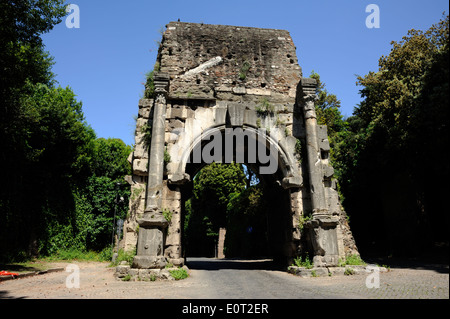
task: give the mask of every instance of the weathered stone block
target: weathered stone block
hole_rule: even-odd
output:
[[[167,200],[181,200],[181,193],[178,187],[176,186],[170,186],[170,187],[166,185],[163,189],[163,198]]]
[[[215,111],[215,125],[225,125],[226,121],[227,109],[225,108],[216,108]]]
[[[245,110],[244,115],[244,123],[247,125],[251,126],[256,127],[258,122],[258,117],[256,111],[252,110]]]
[[[133,162],[133,174],[137,175],[146,176],[148,173],[148,160],[146,159],[135,159]]]
[[[149,156],[149,150],[147,146],[144,143],[140,142],[141,143],[136,143],[134,151],[134,157],[137,158],[146,158],[146,160]]]
[[[187,113],[185,108],[171,108],[170,118],[175,119],[186,119],[187,117]]]
[[[116,267],[115,277],[122,278],[126,276],[131,267],[128,265],[120,265]]]
[[[330,272],[332,276],[340,275],[344,275],[345,271],[345,268],[343,267],[327,267],[329,272]]]
[[[270,96],[271,94],[271,90],[269,89],[259,89],[251,88],[246,90],[246,94],[252,95],[265,96]]]
[[[149,107],[142,107],[144,108],[140,108],[138,112],[138,116],[141,118],[145,119],[149,119],[150,113],[151,108]]]
[[[178,119],[170,119],[168,122],[167,128],[166,129],[170,131],[171,130],[176,129],[180,129],[184,127],[184,122]]]
[[[160,272],[159,277],[164,280],[175,280],[170,274],[169,270],[171,269],[162,269]]]
[[[240,104],[236,103],[229,103],[228,106],[228,111],[230,122],[232,126],[241,126],[243,125],[244,119],[245,105]]]
[[[291,266],[289,267],[288,268],[288,272],[304,278],[316,277],[320,277],[329,276],[328,269],[326,268],[316,267],[308,269],[303,267]]]
[[[135,277],[139,275],[139,269],[134,268],[130,268],[128,271],[128,275],[133,276],[131,277]]]
[[[160,269],[164,268],[167,263],[167,259],[163,256],[135,256],[133,262],[132,266],[133,268],[144,269],[148,269],[152,268],[154,269],[158,268]]]
[[[184,258],[172,258],[168,260],[170,261],[169,262],[173,264],[173,265],[177,267],[181,267],[185,269],[186,270],[188,270],[186,266],[184,264]]]
[[[246,94],[247,92],[245,87],[234,87],[233,89],[233,93],[235,94],[242,95]]]
[[[139,279],[143,281],[154,280],[158,278],[160,274],[160,269],[139,269],[139,274],[138,272]]]
[[[152,99],[140,99],[138,104],[139,108],[148,107],[152,107],[154,102],[154,100]]]

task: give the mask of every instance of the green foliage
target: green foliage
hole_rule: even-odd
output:
[[[260,184],[249,186],[243,191],[230,194],[229,201],[227,207],[227,234],[225,238],[225,253],[227,257],[251,257],[264,256],[268,254],[267,225],[267,208],[268,204],[264,197],[264,187]]]
[[[366,265],[366,261],[365,263],[360,256],[361,255],[350,255],[345,258],[345,262],[340,259],[338,265],[341,267],[343,267],[347,265]]]
[[[122,278],[122,281],[130,281],[131,280],[131,276],[132,275],[128,274]]]
[[[64,254],[68,256],[92,251],[103,252],[110,243],[114,211],[117,207],[117,218],[125,216],[127,208],[125,203],[129,196],[129,191],[124,189],[115,190],[117,182],[123,182],[123,176],[131,172],[127,159],[132,148],[117,139],[97,139],[94,131],[85,121],[81,102],[77,101],[74,92],[69,88],[56,87],[54,77],[51,71],[52,59],[45,50],[40,37],[60,22],[66,13],[63,1],[55,0],[38,1],[32,0],[19,0],[14,2],[2,1],[0,5],[1,12],[0,27],[2,38],[0,42],[0,111],[2,115],[0,122],[0,164],[4,169],[0,171],[1,180],[9,182],[0,185],[0,259],[28,258],[32,256]],[[116,196],[125,200],[116,203]]]
[[[325,85],[320,79],[320,75],[312,71],[310,77],[317,81],[317,87],[316,92],[318,99],[315,103],[318,124],[323,125],[327,125],[329,136],[332,140],[334,135],[344,129],[345,122],[343,116],[340,112],[341,103],[335,95],[330,93],[326,90]]]
[[[131,174],[131,167],[128,162],[127,158],[132,151],[131,146],[126,145],[122,140],[114,138],[103,139],[105,138],[98,138],[93,143],[94,147],[91,167],[95,176],[103,176],[111,178],[115,178]]]
[[[179,268],[177,269],[173,269],[169,270],[170,275],[176,280],[180,280],[185,279],[189,276],[187,270],[183,268]]]
[[[173,213],[173,212],[168,209],[163,209],[163,212],[162,213],[164,218],[170,223],[172,219]]]
[[[168,151],[167,152],[167,148],[165,148],[164,151],[164,163],[166,166],[169,162],[170,164],[171,158],[171,157]]]
[[[123,260],[124,261],[129,265],[132,265],[133,260],[135,255],[136,255],[136,249],[132,251],[124,251],[123,249],[119,249],[117,258],[116,259],[114,263],[111,263],[112,266],[116,266],[120,264]]]
[[[264,116],[273,115],[275,110],[275,107],[271,104],[267,98],[262,98],[259,103],[255,108],[256,112],[261,116]]]
[[[244,61],[243,62],[239,72],[239,77],[242,81],[246,79],[247,75],[248,72],[251,67],[251,64],[246,60]]]
[[[351,255],[346,257],[346,264],[349,265],[366,265],[366,264],[359,255]]]
[[[214,251],[215,240],[217,239],[219,228],[226,226],[226,215],[228,199],[231,193],[240,192],[246,187],[245,175],[241,165],[236,163],[228,164],[213,163],[203,168],[195,177],[194,180],[193,197],[186,203],[185,226],[185,230],[184,234],[188,242],[187,246],[190,250],[189,255],[205,256]]]
[[[390,54],[379,59],[379,70],[358,78],[358,83],[362,88],[360,92],[364,100],[355,108],[354,115],[347,120],[347,128],[337,136],[334,149],[335,167],[339,173],[340,189],[345,197],[344,206],[352,218],[352,224],[361,247],[367,242],[374,243],[379,247],[389,244],[390,253],[413,255],[428,250],[432,242],[441,241],[448,242],[448,219],[443,212],[447,209],[443,199],[450,189],[441,183],[449,178],[449,165],[447,160],[436,166],[433,154],[444,145],[448,145],[448,93],[449,89],[448,62],[448,30],[449,18],[447,16],[426,31],[412,30],[398,42],[392,41]],[[386,223],[372,227],[368,219],[381,214],[386,217]],[[364,228],[364,232],[358,232],[358,227]],[[366,206],[370,200],[374,205]],[[364,209],[364,214],[356,214]]]
[[[154,79],[154,72],[153,70],[149,72],[146,75],[145,93],[144,94],[145,98],[150,99],[154,98],[155,96],[155,87],[153,77]]]
[[[61,22],[63,17],[66,15],[64,1],[60,0],[37,1],[35,0],[19,0],[14,2],[8,1],[2,1],[0,4],[0,12],[2,12],[2,16],[0,20],[0,29],[2,40],[0,43],[0,65],[2,72],[0,78],[0,94],[2,101],[1,105],[2,116],[5,115],[4,110],[7,111],[7,116],[14,116],[16,111],[20,108],[17,98],[22,88],[28,80],[31,84],[40,83],[50,85],[53,80],[53,75],[51,71],[52,60],[44,50],[44,46],[42,42],[41,35],[47,33],[57,24]]]
[[[348,267],[346,267],[344,273],[344,275],[350,276],[348,275],[353,275],[355,272],[352,268]]]
[[[301,232],[304,228],[305,223],[306,223],[311,220],[312,220],[312,216],[308,215],[305,215],[301,214],[299,218],[299,223],[298,228],[299,228]]]
[[[303,267],[307,269],[311,269],[313,268],[313,264],[310,260],[308,255],[307,254],[304,258],[301,256],[294,258],[294,265],[298,267]]]
[[[144,124],[141,128],[141,131],[144,135],[144,143],[147,148],[151,145],[152,131],[152,126],[149,122],[148,124]]]
[[[160,66],[159,62],[156,62],[154,66],[153,70],[149,71],[146,75],[145,93],[144,94],[145,98],[151,99],[155,98],[155,93],[154,76],[155,72],[159,72]]]
[[[62,261],[60,260],[69,261],[98,261],[102,262],[111,260],[111,250],[109,246],[100,252],[88,251],[74,248],[62,249],[42,259],[48,261]]]
[[[304,151],[305,153],[302,140],[298,138],[296,138],[295,151],[295,155],[298,160],[299,163],[301,164],[306,154],[305,155]]]
[[[3,185],[0,200],[1,213],[0,218],[1,240],[6,246],[4,252],[12,248],[16,251],[26,250],[28,255],[37,253],[42,244],[36,239],[44,239],[51,235],[47,225],[53,225],[61,231],[64,229],[56,226],[69,223],[73,219],[74,203],[72,192],[72,188],[86,178],[90,172],[89,164],[90,158],[90,143],[95,135],[90,127],[85,123],[81,107],[81,103],[76,101],[74,93],[68,88],[52,88],[44,84],[32,84],[28,82],[24,88],[26,95],[21,96],[21,104],[22,120],[17,131],[8,137],[13,139],[15,145],[4,145],[7,156],[1,156],[2,165],[9,168],[1,172],[2,178],[11,182],[7,185]],[[19,228],[22,238],[16,238]],[[59,235],[59,241],[69,234]],[[7,126],[12,123],[5,123],[2,118],[2,124]],[[13,242],[13,246],[5,244]],[[22,200],[25,195],[27,200]]]

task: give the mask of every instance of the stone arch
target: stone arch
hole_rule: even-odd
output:
[[[277,158],[276,157],[277,166],[282,174],[281,180],[286,185],[295,178],[297,181],[299,187],[301,184],[301,176],[299,172],[300,167],[292,155],[292,140],[290,144],[283,139],[278,141],[275,134],[271,135],[264,130],[251,126],[252,125],[247,126],[230,128],[225,125],[219,124],[208,128],[193,138],[186,148],[181,147],[183,152],[181,159],[173,170],[175,171],[172,176],[169,176],[169,180],[172,181],[173,175],[177,176],[182,176],[185,178],[189,178],[190,173],[186,172],[186,167],[194,152],[196,152],[196,148],[200,154],[202,151],[200,147],[203,141],[215,133],[219,133],[222,134],[222,142],[224,139],[223,134],[225,130],[241,129],[245,133],[249,132],[254,136],[263,139],[266,143],[266,148],[271,149],[276,152]],[[222,154],[222,162],[226,161],[223,158],[226,154]],[[173,147],[180,147],[175,143]],[[233,156],[235,162],[235,156]],[[295,138],[293,142],[295,143]]]
[[[205,134],[235,130],[251,133],[271,132],[262,139],[268,149],[275,148],[278,173],[274,175],[280,186],[286,191],[291,221],[286,224],[286,231],[291,234],[290,248],[285,250],[287,259],[308,250],[314,255],[315,266],[335,266],[339,259],[358,252],[340,202],[327,154],[330,150],[325,126],[317,125],[314,102],[316,86],[315,80],[303,78],[296,56],[295,48],[288,31],[174,22],[167,25],[158,55],[159,72],[154,72],[152,96],[139,102],[135,148],[129,159],[133,167],[133,175],[127,179],[131,185],[130,213],[124,227],[124,239],[121,244],[126,250],[137,246],[137,253],[133,263],[134,268],[161,268],[169,261],[177,266],[183,264],[180,222],[182,210],[182,189],[193,177],[187,167],[188,157],[203,141]],[[151,130],[151,141],[145,138]],[[303,223],[305,215],[310,221]]]
[[[292,175],[292,170],[288,165],[299,166],[295,163],[288,163],[288,158],[285,148],[280,144],[275,142],[275,136],[272,137],[254,127],[249,126],[244,129],[251,132],[255,135],[263,135],[262,140],[273,146],[274,155],[277,157],[277,170],[272,174],[260,174],[258,169],[261,164],[257,162],[249,163],[246,161],[236,161],[235,157],[232,161],[246,165],[252,169],[258,176],[264,186],[265,191],[275,199],[279,199],[284,198],[270,214],[264,217],[270,220],[268,228],[268,252],[273,259],[282,264],[287,262],[286,258],[292,259],[296,253],[295,234],[295,223],[289,202],[291,194],[288,185],[283,184],[283,180],[289,179]],[[194,163],[188,160],[196,150],[197,146],[201,146],[204,138],[208,139],[208,133],[215,132],[223,136],[227,127],[223,125],[208,128],[204,131],[207,133],[196,137],[185,151],[179,164],[178,175],[183,175],[186,179],[180,184],[188,184],[180,187],[181,197],[181,210],[183,210],[185,200],[190,197],[192,190],[193,177],[203,168],[212,163],[203,161],[199,163]],[[182,215],[178,223],[178,229],[182,229],[181,225]],[[226,163],[224,159],[224,155],[222,152],[222,163]],[[233,151],[237,151],[237,145],[234,145]],[[248,148],[243,151],[248,152]]]

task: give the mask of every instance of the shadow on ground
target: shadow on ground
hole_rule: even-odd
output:
[[[4,270],[5,271],[21,273],[22,272],[32,272],[41,271],[42,269],[42,267],[36,267],[28,265],[24,265],[12,263],[7,263],[9,264],[0,264],[0,270]]]
[[[283,266],[275,262],[271,259],[257,259],[253,260],[241,259],[220,259],[196,257],[187,257],[186,264],[189,269],[204,270],[219,270],[224,269],[247,270],[279,270],[283,268]]]

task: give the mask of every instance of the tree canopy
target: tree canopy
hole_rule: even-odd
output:
[[[66,15],[64,0],[18,0],[0,2],[0,33],[0,104],[1,110],[0,131],[1,163],[0,210],[0,259],[9,260],[57,252],[61,249],[102,250],[110,244],[114,212],[119,217],[125,217],[127,208],[128,188],[118,187],[118,183],[123,181],[123,176],[131,172],[127,158],[132,149],[119,139],[97,139],[95,132],[85,120],[81,103],[70,88],[58,87],[51,69],[53,64],[52,57],[44,50],[41,35],[51,30]],[[115,200],[121,197],[125,198],[122,202]]]
[[[426,31],[412,30],[399,42],[393,41],[390,54],[379,59],[379,71],[358,77],[357,85],[362,86],[361,93],[363,100],[355,109],[353,116],[347,119],[347,128],[340,133],[334,150],[340,172],[340,187],[345,197],[344,206],[351,217],[353,229],[363,248],[377,247],[388,253],[405,254],[417,254],[428,250],[438,242],[448,242],[448,216],[443,199],[449,189],[445,182],[448,178],[449,170],[448,161],[441,161],[448,153],[448,71],[448,15]]]

